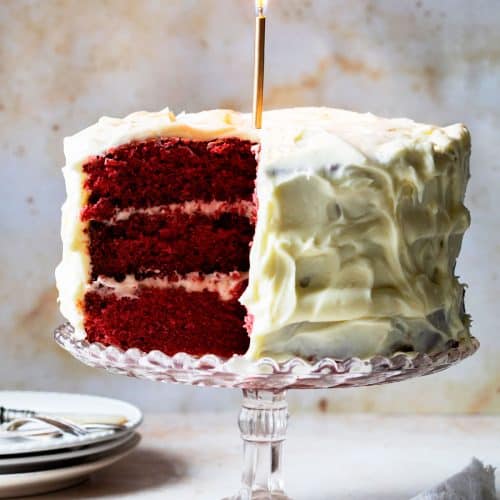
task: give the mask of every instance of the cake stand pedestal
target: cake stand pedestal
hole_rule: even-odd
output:
[[[244,457],[241,489],[238,494],[225,500],[286,500],[283,477],[283,448],[289,416],[286,395],[287,389],[338,388],[359,387],[400,381],[441,371],[471,355],[477,350],[479,343],[475,338],[460,343],[451,341],[444,351],[432,354],[408,354],[402,353],[389,357],[376,356],[369,359],[352,358],[340,360],[326,358],[310,363],[298,357],[281,363],[267,357],[251,363],[238,355],[228,360],[212,355],[196,357],[181,353],[170,357],[158,351],[145,353],[137,349],[122,350],[115,347],[74,339],[71,325],[65,323],[55,330],[55,341],[75,357],[89,366],[103,368],[113,373],[163,382],[183,383],[193,385],[240,388],[244,393],[238,421],[244,448]]]

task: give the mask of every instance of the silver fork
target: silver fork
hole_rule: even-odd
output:
[[[105,417],[110,420],[112,421],[102,421],[103,415],[83,416],[77,413],[70,419],[64,415],[40,414],[31,410],[24,410],[12,409],[0,406],[0,438],[34,438],[59,437],[64,434],[76,436],[85,436],[92,432],[105,431],[117,431],[126,429],[127,418],[115,415]],[[41,423],[46,428],[24,429],[23,431],[22,427],[31,423]],[[78,424],[72,418],[84,420]],[[90,421],[84,421],[90,418]]]
[[[82,426],[75,424],[64,419],[56,419],[45,416],[38,415],[38,416],[19,418],[8,423],[5,427],[5,432],[15,432],[26,424],[33,423],[42,423],[50,426],[65,434],[69,434],[75,436],[84,436],[89,434],[89,431]]]
[[[10,438],[17,439],[21,438],[24,439],[34,439],[57,438],[63,435],[62,431],[55,428],[40,428],[24,430],[21,428],[24,423],[16,426],[15,430],[0,430],[0,439]],[[90,433],[102,431],[111,431],[115,432],[126,429],[126,426],[119,424],[110,424],[104,423],[102,424],[84,424],[80,426]]]
[[[42,416],[52,418],[56,421],[60,419],[81,425],[86,424],[109,424],[124,425],[129,421],[126,417],[122,415],[94,414],[68,413],[63,413],[37,412],[32,410],[18,409],[14,409],[0,406],[0,425],[22,418]]]

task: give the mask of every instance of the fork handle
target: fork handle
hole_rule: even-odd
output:
[[[13,420],[20,418],[31,418],[35,416],[36,412],[29,410],[17,410],[11,409],[1,406],[0,407],[0,425]]]

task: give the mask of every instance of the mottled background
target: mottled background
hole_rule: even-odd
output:
[[[160,385],[106,374],[81,365],[52,342],[52,329],[61,321],[56,304],[53,270],[60,258],[59,219],[64,190],[60,168],[63,164],[62,139],[106,115],[121,116],[138,109],[156,110],[168,105],[175,111],[225,107],[248,110],[251,104],[253,32],[253,0],[46,0],[42,1],[0,0],[0,379],[2,388],[69,390],[114,395],[142,404],[143,409],[184,410],[229,408],[240,398],[237,391]],[[270,107],[302,105],[329,105],[444,124],[463,120],[471,128],[473,140],[472,177],[466,200],[473,217],[457,270],[470,286],[466,302],[474,319],[473,332],[483,343],[478,355],[443,374],[381,388],[292,393],[292,406],[315,410],[490,412],[500,411],[500,336],[498,332],[500,236],[496,198],[499,186],[500,70],[500,2],[496,0],[311,0],[271,0],[268,12],[268,40],[265,106]]]

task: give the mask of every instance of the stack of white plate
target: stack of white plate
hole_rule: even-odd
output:
[[[97,414],[101,416],[123,416],[126,420],[123,429],[112,431],[108,430],[89,433],[83,436],[74,436],[66,434],[59,437],[17,438],[0,438],[0,498],[9,498],[44,493],[71,486],[87,479],[91,473],[106,467],[126,456],[140,442],[140,436],[135,430],[142,421],[142,415],[139,409],[122,401],[101,397],[72,394],[18,391],[0,391],[0,406],[13,409],[28,409],[44,414],[78,414],[82,415]]]

